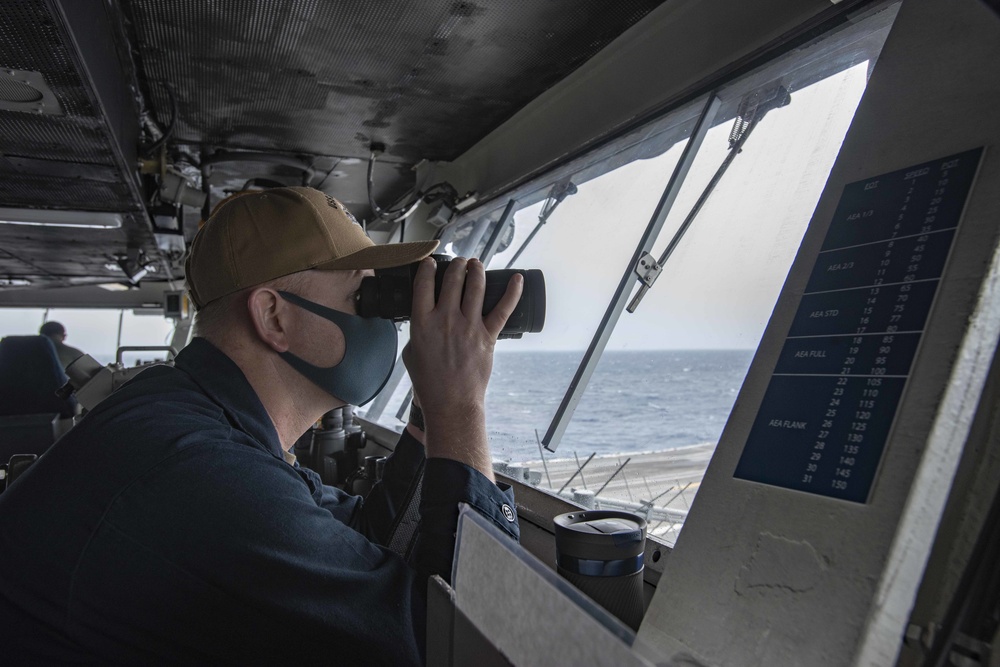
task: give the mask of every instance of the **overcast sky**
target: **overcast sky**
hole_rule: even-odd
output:
[[[867,65],[861,65],[792,94],[791,105],[771,111],[754,131],[634,315],[624,312],[607,349],[732,349],[756,347],[864,89]],[[503,345],[505,350],[586,349],[681,152],[680,145],[658,157],[634,162],[579,186],[579,192],[565,199],[518,260],[517,268],[541,268],[545,272],[548,296],[545,331]],[[731,122],[711,129],[651,254],[658,257],[727,153]],[[536,223],[541,203],[516,213],[516,240],[490,266],[502,268]]]

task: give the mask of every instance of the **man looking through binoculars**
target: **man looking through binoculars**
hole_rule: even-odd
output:
[[[187,266],[188,287],[198,309],[195,338],[170,367],[151,368],[106,399],[0,497],[0,625],[13,629],[4,656],[45,661],[412,664],[421,662],[427,575],[450,576],[458,503],[466,502],[516,539],[518,530],[512,493],[494,482],[485,428],[484,400],[496,339],[519,300],[523,279],[515,275],[495,309],[482,315],[485,270],[478,260],[453,260],[445,275],[438,300],[434,296],[435,261],[424,259],[414,281],[411,338],[403,357],[422,404],[426,433],[410,424],[386,464],[383,481],[363,500],[322,484],[315,472],[287,463],[283,455],[322,414],[344,403],[365,404],[384,386],[397,351],[395,328],[387,319],[358,317],[354,308],[361,280],[375,269],[404,265],[429,256],[436,241],[376,246],[339,202],[309,188],[278,188],[233,197],[219,205],[193,242]],[[410,562],[385,549],[397,515],[423,471],[420,526]]]

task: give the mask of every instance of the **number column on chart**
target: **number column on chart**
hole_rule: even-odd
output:
[[[847,185],[811,275],[735,473],[737,477],[859,502],[867,499],[953,241],[961,211],[981,150]]]

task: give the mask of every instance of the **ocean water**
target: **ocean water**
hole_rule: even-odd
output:
[[[546,453],[546,458],[596,455],[656,451],[718,441],[753,356],[753,350],[671,351],[605,351],[555,454]],[[497,352],[486,399],[488,432],[494,458],[513,461],[538,460],[539,452],[535,431],[543,437],[580,362],[583,352],[527,352],[509,351],[512,346]],[[409,385],[406,381],[397,390],[383,418],[391,421]],[[98,360],[107,364],[114,358],[98,355]]]
[[[557,450],[556,456],[623,453],[655,451],[718,441],[752,359],[752,350],[728,350],[720,351],[625,351],[605,352]],[[530,352],[498,351],[487,395],[488,429],[494,458],[514,460],[537,459],[539,454],[535,430],[543,437],[580,362],[582,352]]]

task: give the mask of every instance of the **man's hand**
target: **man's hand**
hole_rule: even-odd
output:
[[[414,281],[410,336],[410,341],[403,353],[403,359],[412,380],[415,393],[419,394],[426,427],[426,445],[428,457],[450,458],[474,467],[493,481],[492,466],[485,429],[485,393],[492,369],[494,347],[497,337],[520,299],[524,279],[518,274],[512,278],[504,295],[494,309],[486,316],[482,315],[486,271],[480,261],[457,258],[452,260],[445,274],[437,304],[434,299],[435,261],[429,258],[422,261]]]

